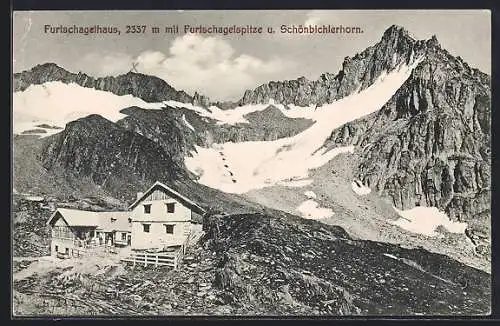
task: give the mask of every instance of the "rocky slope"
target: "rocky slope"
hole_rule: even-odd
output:
[[[185,173],[158,144],[145,137],[127,130],[97,115],[92,115],[67,124],[66,128],[62,132],[44,139],[39,158],[43,167],[47,170],[60,170],[70,178],[81,179],[88,178],[100,188],[122,189],[124,201],[130,194],[129,187],[136,188],[138,184],[145,188],[149,187],[151,180],[162,180],[167,181],[180,178]]]
[[[383,315],[389,316],[448,315],[484,315],[490,312],[490,279],[487,274],[473,269],[441,255],[433,254],[420,249],[406,249],[393,245],[353,239],[340,227],[326,225],[317,221],[306,220],[274,211],[268,211],[261,213],[233,215],[212,215],[203,221],[204,236],[200,242],[190,247],[179,269],[175,271],[159,268],[126,266],[122,263],[109,265],[110,257],[103,257],[97,265],[94,257],[84,258],[65,268],[49,268],[47,263],[39,262],[41,277],[34,275],[23,277],[18,273],[14,283],[14,309],[16,314],[29,315],[53,314],[72,315],[265,315],[318,315],[322,316]]]
[[[483,314],[489,312],[489,301],[483,299],[489,296],[489,278],[487,274],[461,264],[443,255],[432,254],[420,249],[411,250],[392,245],[362,240],[353,240],[341,227],[325,225],[321,222],[301,219],[284,213],[270,212],[266,214],[249,214],[214,218],[204,224],[213,249],[222,257],[215,275],[214,284],[225,291],[229,300],[250,304],[292,307],[301,311],[317,314],[347,315],[356,314],[366,315],[469,314]]]
[[[355,176],[380,194],[389,197],[396,208],[409,209],[415,206],[433,206],[444,210],[451,219],[469,222],[468,234],[478,244],[489,238],[491,164],[490,149],[491,108],[490,77],[470,67],[458,57],[453,57],[433,38],[424,44],[424,58],[404,84],[381,110],[371,115],[346,124],[334,131],[324,146],[330,147],[356,145],[362,150],[360,160],[356,163]],[[479,245],[478,249],[488,256],[489,248]]]
[[[46,226],[46,222],[52,213],[51,208],[47,200],[42,197],[27,197],[15,195],[12,202],[13,220],[13,224],[15,231],[13,234],[13,250],[12,255],[16,257],[37,256],[50,255],[50,229]]]
[[[121,112],[128,115],[116,123],[128,130],[138,133],[161,145],[173,160],[182,165],[185,157],[194,149],[194,145],[208,147],[215,143],[251,141],[270,141],[295,135],[311,126],[313,122],[307,119],[299,118],[288,118],[278,109],[272,106],[260,111],[250,113],[244,116],[248,123],[220,124],[215,120],[201,116],[191,110],[180,108],[171,108],[167,106],[162,110],[147,110],[135,107],[127,108]]]

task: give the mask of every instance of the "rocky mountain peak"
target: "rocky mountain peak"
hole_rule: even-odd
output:
[[[396,25],[391,25],[384,33],[382,37],[382,40],[392,40],[402,38],[414,39],[409,35],[409,32],[404,28],[400,26]]]
[[[438,40],[437,39],[436,35],[433,35],[427,42],[427,46],[430,47],[438,47],[440,48],[441,46]]]
[[[300,106],[321,105],[335,101],[350,94],[357,89],[364,89],[373,83],[383,72],[392,70],[402,63],[408,63],[418,55],[422,54],[425,50],[424,41],[415,41],[405,29],[396,25],[391,25],[384,33],[379,42],[354,56],[345,58],[341,70],[337,74],[329,73],[324,73],[316,80],[309,80],[303,77],[297,79],[277,82],[273,81],[260,86],[253,90],[247,90],[238,105],[259,104],[267,103],[271,100],[284,105],[291,104]]]
[[[55,63],[51,62],[48,62],[48,63],[39,64],[35,66],[31,69],[31,71],[48,72],[52,71],[67,72],[66,70]]]
[[[211,103],[210,104],[210,100],[208,97],[198,93],[199,92],[195,92],[193,96],[192,103],[193,105],[198,106],[205,107],[209,107]]]

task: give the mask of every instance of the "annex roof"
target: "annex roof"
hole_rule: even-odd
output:
[[[107,232],[118,231],[131,231],[131,225],[129,222],[130,212],[126,211],[102,212],[87,211],[74,209],[62,208],[58,208],[52,215],[47,222],[47,225],[52,225],[55,221],[57,216],[61,216],[69,226],[80,226],[95,227],[99,230]]]

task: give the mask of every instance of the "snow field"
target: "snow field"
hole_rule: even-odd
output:
[[[443,212],[439,211],[439,209],[435,207],[425,207],[420,206],[407,210],[399,210],[394,207],[394,209],[400,217],[398,220],[388,222],[392,224],[396,225],[408,231],[432,237],[435,237],[441,235],[436,231],[439,226],[444,227],[448,232],[455,233],[464,233],[467,227],[467,223],[457,222],[451,221],[447,215]]]
[[[306,130],[292,137],[284,138],[273,141],[253,141],[237,143],[228,142],[221,144],[216,144],[211,148],[196,147],[196,152],[191,152],[192,156],[185,158],[186,167],[192,172],[199,176],[198,182],[210,187],[231,193],[244,193],[251,190],[279,184],[285,180],[302,180],[307,179],[309,170],[320,167],[340,153],[354,152],[354,146],[339,147],[328,151],[322,146],[333,130],[346,123],[376,111],[384,105],[400,87],[409,76],[413,68],[418,64],[418,60],[409,66],[402,65],[388,74],[383,74],[370,86],[365,90],[352,94],[333,103],[324,105],[315,109],[312,113],[308,109],[304,110],[304,115],[309,115],[317,122]],[[229,166],[234,175],[235,182],[224,176],[224,164]],[[222,161],[218,156],[219,152],[223,153],[226,160]]]

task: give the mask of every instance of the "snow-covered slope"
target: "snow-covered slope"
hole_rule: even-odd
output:
[[[120,96],[109,92],[81,86],[75,83],[65,83],[57,81],[52,81],[37,85],[31,85],[23,91],[13,93],[13,130],[16,135],[28,131],[33,135],[47,136],[61,131],[57,129],[44,129],[43,133],[34,132],[39,129],[38,125],[45,124],[62,128],[69,122],[93,114],[98,114],[113,122],[125,117],[119,110],[133,106],[146,109],[181,108],[190,110],[201,116],[215,120],[219,124],[226,124],[233,125],[241,123],[248,123],[244,116],[250,113],[264,110],[273,104],[288,118],[307,118],[313,116],[314,108],[287,107],[276,104],[272,101],[267,104],[247,105],[238,107],[232,110],[223,110],[215,106],[207,108],[190,104],[170,100],[156,103],[150,103],[131,95]],[[194,131],[194,127],[184,117],[183,121],[189,129]]]
[[[41,85],[31,85],[26,90],[13,93],[13,129],[15,134],[32,129],[38,129],[34,126],[44,123],[60,127],[64,127],[66,123],[91,114],[98,114],[114,122],[125,116],[119,112],[121,109],[132,106],[136,106],[147,109],[158,109],[162,106],[157,103],[148,103],[131,95],[119,96],[109,92],[96,90],[91,88],[86,88],[74,83],[70,84],[55,81],[45,83]],[[45,132],[43,136],[50,134]]]
[[[199,182],[207,186],[231,193],[244,193],[253,189],[257,189],[277,184],[281,181],[306,179],[308,175],[308,170],[320,167],[340,153],[351,152],[355,149],[351,146],[335,148],[328,151],[322,146],[332,130],[348,122],[369,114],[380,109],[402,85],[410,75],[412,70],[421,60],[417,59],[409,65],[401,65],[393,71],[382,75],[369,87],[360,92],[356,92],[335,102],[313,109],[305,109],[306,114],[316,122],[313,126],[295,136],[274,141],[262,141],[215,144],[210,148],[197,147],[195,152],[191,152],[192,156],[185,159],[186,167],[192,172],[199,176]],[[294,108],[292,114],[297,114],[299,108]]]

